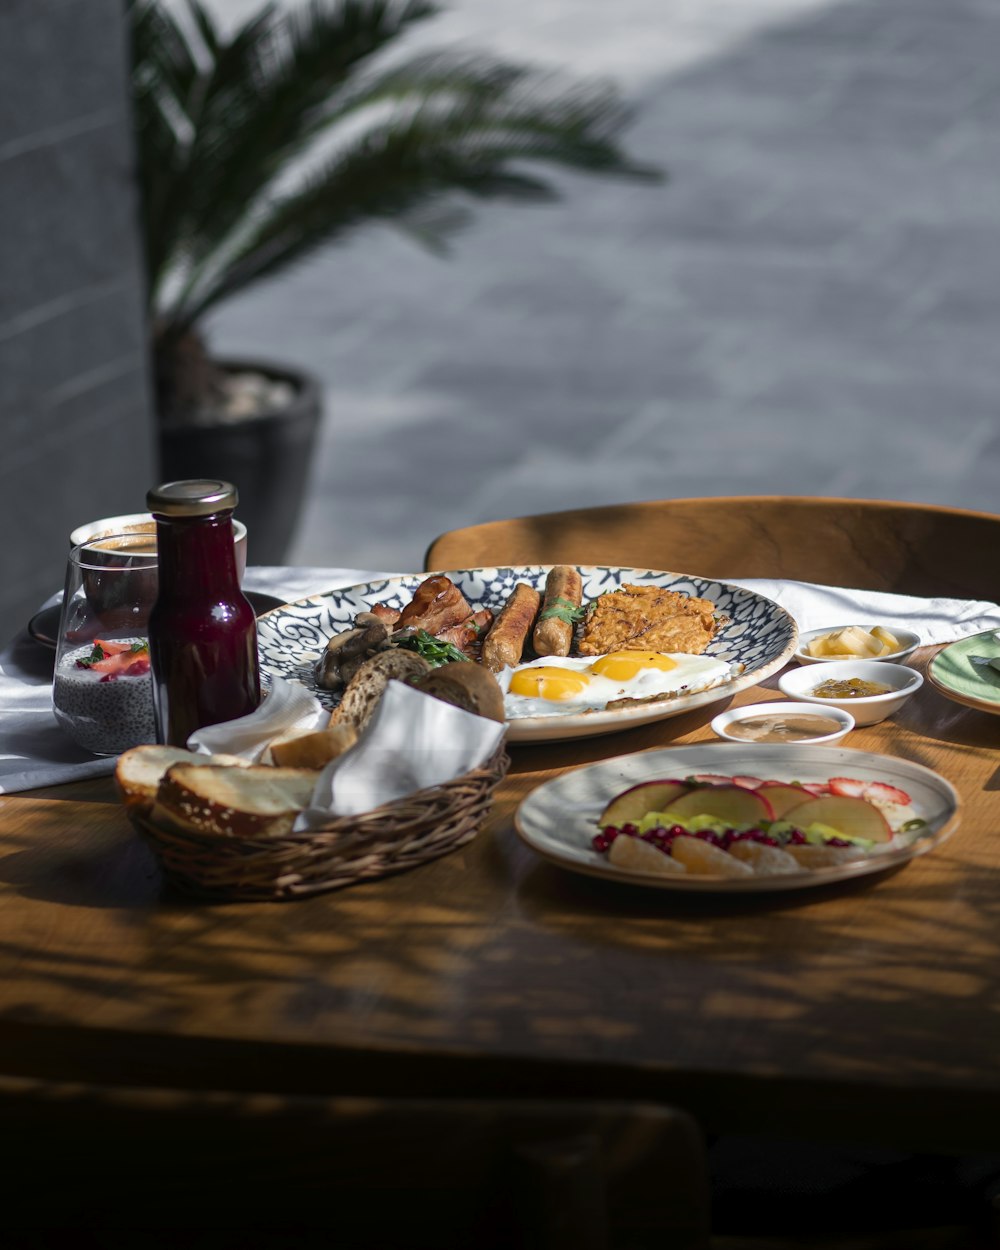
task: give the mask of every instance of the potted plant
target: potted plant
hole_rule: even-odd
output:
[[[314,0],[295,10],[266,5],[231,33],[224,34],[198,0],[129,0],[133,88],[161,470],[165,478],[216,474],[236,481],[257,564],[281,561],[294,529],[320,410],[320,390],[313,380],[277,366],[214,360],[206,349],[202,321],[225,301],[374,219],[392,223],[429,247],[441,248],[477,199],[556,199],[543,168],[560,166],[592,173],[651,179],[660,175],[626,157],[618,141],[630,115],[613,90],[603,85],[565,84],[522,66],[463,52],[398,56],[388,62],[383,54],[437,8],[427,0]]]

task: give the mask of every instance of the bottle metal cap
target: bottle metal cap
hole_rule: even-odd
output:
[[[147,494],[147,508],[154,514],[170,517],[187,517],[208,516],[221,511],[234,509],[238,502],[238,491],[232,483],[218,479],[190,479],[165,483],[149,490]]]

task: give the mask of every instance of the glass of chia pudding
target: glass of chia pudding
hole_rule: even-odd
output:
[[[73,548],[70,554],[59,631],[53,686],[53,706],[56,720],[80,747],[99,755],[116,755],[133,746],[156,741],[147,632],[148,615],[157,596],[157,560],[154,536],[126,533],[101,537]]]

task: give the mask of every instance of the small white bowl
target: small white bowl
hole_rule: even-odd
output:
[[[880,661],[845,660],[827,664],[820,671],[809,667],[791,669],[780,676],[778,683],[780,689],[787,697],[827,708],[838,708],[851,714],[859,727],[877,723],[898,711],[905,701],[923,685],[923,677],[918,671],[899,664]],[[831,699],[813,695],[813,690],[826,680],[844,680],[852,678],[888,685],[892,688],[885,694],[855,698]]]
[[[855,719],[851,713],[836,706],[820,709],[812,702],[794,702],[776,700],[731,708],[715,717],[711,723],[711,727],[718,737],[744,745],[755,746],[754,740],[736,736],[729,732],[729,727],[736,722],[758,716],[820,715],[821,713],[840,726],[835,732],[820,736],[787,739],[788,743],[831,745],[839,741],[855,727]]]
[[[806,648],[811,640],[836,632],[850,626],[829,626],[800,633],[794,657],[799,664],[808,665],[848,662],[854,659],[861,661],[863,657],[838,656],[828,657],[808,655]],[[892,626],[887,628],[900,642],[899,648],[891,653],[872,658],[873,662],[886,663],[899,663],[912,654],[921,644],[921,637],[912,631]],[[869,632],[870,626],[860,626]]]

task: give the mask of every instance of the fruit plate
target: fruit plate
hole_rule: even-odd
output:
[[[775,745],[713,744],[664,749],[623,756],[573,770],[539,786],[522,801],[515,817],[516,830],[529,847],[551,862],[580,873],[682,893],[766,893],[804,889],[858,878],[896,867],[939,846],[958,826],[959,797],[951,784],[935,772],[906,760],[838,747]],[[866,782],[885,782],[908,792],[914,812],[926,822],[907,845],[873,852],[860,861],[784,875],[731,878],[689,875],[656,876],[617,867],[591,848],[598,816],[613,797],[633,785],[660,778],[681,779],[701,772],[736,776],[744,775],[790,782],[825,782],[834,777],[850,777]]]
[[[796,623],[784,608],[758,594],[729,584],[676,573],[605,566],[577,566],[582,577],[584,604],[626,583],[656,586],[711,600],[724,620],[705,654],[744,666],[742,673],[708,689],[618,708],[526,717],[508,721],[509,742],[551,741],[614,732],[674,716],[726,698],[755,685],[785,665],[796,648]],[[281,676],[306,686],[328,706],[333,707],[340,697],[315,688],[313,666],[331,635],[350,628],[357,613],[381,602],[401,609],[428,574],[417,573],[361,584],[289,604],[264,615],[257,623],[261,668],[267,676]],[[518,581],[543,590],[550,566],[507,566],[445,572],[474,607],[484,606],[498,611]]]
[[[929,681],[940,693],[960,704],[989,713],[1000,715],[1000,672],[989,663],[1000,658],[1000,631],[994,629],[963,639],[944,648],[933,657],[927,671]]]

